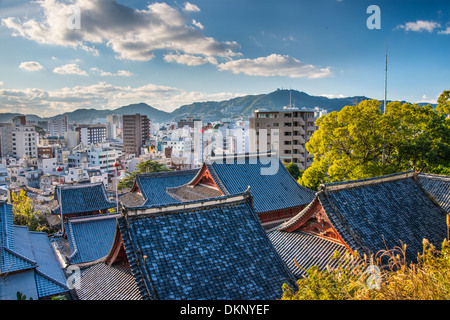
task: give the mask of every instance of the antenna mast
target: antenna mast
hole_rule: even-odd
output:
[[[386,110],[387,89],[387,38],[386,40],[386,44],[385,63],[385,75],[384,94],[384,103],[383,114],[385,114]],[[386,164],[385,163],[385,148],[384,143],[385,139],[385,135],[383,132],[383,140],[382,159],[382,165]]]
[[[385,77],[384,94],[384,108],[383,113],[387,112],[386,111],[386,107],[387,91],[387,56],[388,44],[386,39],[386,46],[385,63]]]
[[[292,105],[291,104],[291,86],[290,88],[290,98],[289,109]]]

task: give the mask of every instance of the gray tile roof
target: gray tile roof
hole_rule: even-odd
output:
[[[370,254],[376,254],[382,250],[391,249],[400,246],[402,242],[407,245],[406,256],[407,260],[414,261],[421,250],[424,237],[438,248],[447,234],[445,212],[436,202],[432,201],[421,185],[414,180],[415,172],[405,172],[386,176],[347,182],[326,184],[316,195],[316,199],[320,202],[333,226],[349,247],[353,250]],[[307,210],[305,209],[283,226],[295,223]]]
[[[106,214],[102,215],[96,215],[69,219],[65,227],[67,233],[67,237],[71,250],[71,254],[68,258],[70,264],[80,264],[84,265],[98,260],[105,257],[109,252],[113,243],[116,229],[118,214]]]
[[[445,213],[427,195],[413,178],[407,178],[333,191],[325,189],[325,196],[334,207],[327,211],[328,216],[340,217],[359,237],[360,241],[374,253],[386,249],[390,249],[400,245],[400,241],[408,245],[407,253],[407,259],[411,261],[422,251],[422,241],[424,237],[438,248],[447,235]],[[338,226],[341,232],[345,227]]]
[[[347,251],[347,248],[343,245],[323,238],[300,231],[288,232],[280,230],[275,230],[268,233],[268,237],[272,242],[275,248],[283,260],[294,275],[299,278],[306,275],[305,270],[306,270],[313,266],[317,266],[320,270],[324,270],[328,266],[333,269],[338,266],[339,261],[332,258],[336,251],[343,257]],[[301,269],[296,265],[298,264],[301,268]]]
[[[224,194],[236,194],[244,191],[250,186],[253,197],[256,212],[260,213],[289,208],[309,204],[314,198],[315,192],[299,185],[276,156],[264,157],[249,154],[251,155],[232,155],[221,158],[211,158],[207,165],[210,172],[218,186]]]
[[[164,172],[152,173],[138,174],[136,178],[136,182],[145,200],[141,207],[154,206],[180,202],[167,193],[167,189],[180,186],[185,184],[195,177],[198,171],[196,168],[192,170],[170,171]]]
[[[450,214],[450,176],[446,176],[431,174],[424,174],[420,173],[418,176],[418,181],[425,191],[429,194],[431,198],[439,204],[439,206],[443,208],[446,213]]]
[[[60,214],[60,192],[61,194],[62,210],[64,215],[65,214],[84,213],[108,209],[116,207],[116,203],[109,200],[103,183],[88,183],[90,184],[68,185],[57,186],[55,197],[59,204],[57,208],[51,211],[54,214]]]
[[[12,220],[12,206],[3,202],[0,205],[0,277],[5,276],[11,272],[19,272],[29,270],[34,270],[34,283],[27,284],[28,277],[25,276],[23,281],[22,286],[28,286],[37,289],[37,296],[40,298],[51,295],[60,294],[68,291],[65,277],[57,258],[46,233],[40,232],[30,232],[27,227],[13,225]]]
[[[186,202],[177,205],[151,209],[131,210],[118,221],[128,259],[143,299],[221,300],[280,299],[282,283],[293,283],[294,278],[281,259],[268,238],[251,203],[250,195],[246,193],[237,195],[212,199],[205,202]]]
[[[109,266],[103,262],[81,269],[81,276],[80,287],[75,289],[78,299],[83,300],[142,300],[139,290],[132,273],[128,266],[123,262]]]

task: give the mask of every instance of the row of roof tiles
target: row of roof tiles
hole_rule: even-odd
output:
[[[68,288],[66,284],[66,279],[46,233],[40,232],[30,232],[27,227],[14,225],[12,222],[13,218],[12,205],[2,202],[0,207],[0,299],[8,300],[16,298],[16,293],[26,291],[27,296],[35,299],[68,292]],[[10,275],[16,277],[13,282],[7,280]]]
[[[296,198],[298,203],[309,197],[309,202],[318,201],[333,226],[346,244],[301,231],[301,225],[294,225],[312,209],[310,205],[289,221],[268,233],[268,238],[278,253],[277,259],[281,256],[291,273],[298,277],[302,274],[293,259],[303,268],[315,265],[322,267],[333,263],[330,258],[334,251],[344,252],[348,249],[372,253],[390,246],[398,245],[400,240],[407,244],[410,249],[408,258],[413,259],[422,243],[422,237],[426,237],[433,242],[440,242],[446,235],[445,216],[448,212],[450,178],[410,173],[403,173],[390,176],[327,185],[315,195],[312,191],[292,186],[293,179],[281,173],[278,177],[283,183],[270,188],[271,177],[257,178],[258,174],[248,161],[240,164],[207,164],[208,169],[225,195],[221,199],[233,197],[233,192],[239,194],[243,192],[240,186],[251,185],[249,196],[245,204],[210,206],[195,210],[180,209],[180,202],[173,198],[164,203],[167,189],[187,184],[195,178],[196,172],[170,172],[138,176],[137,184],[145,199],[145,205],[127,209],[141,212],[154,208],[153,214],[126,215],[118,219],[118,228],[124,240],[127,255],[142,298],[185,299],[208,297],[230,299],[249,298],[253,288],[258,288],[255,282],[252,287],[242,292],[235,286],[238,281],[229,270],[245,277],[256,275],[242,270],[254,270],[247,260],[241,257],[229,265],[234,250],[247,250],[247,257],[264,264],[261,252],[270,252],[266,246],[258,255],[249,248],[237,245],[242,240],[249,244],[253,239],[246,238],[247,234],[260,235],[262,229],[254,230],[256,220],[249,217],[256,216],[259,202],[259,210],[274,209],[273,205],[284,203],[275,200],[284,194]],[[201,278],[191,269],[199,258],[204,265],[210,265],[210,270],[204,270],[204,275],[213,270],[221,276],[215,280],[228,281],[228,294],[200,285]],[[235,245],[215,250],[229,240],[231,235],[235,237]],[[284,282],[291,277],[282,271],[270,269],[273,274],[283,275]],[[223,262],[223,270],[213,269],[218,260]],[[104,250],[95,257],[100,257],[108,250],[105,242]],[[266,200],[272,201],[272,207],[265,207]],[[155,214],[160,208],[166,214]],[[77,246],[78,254],[82,252],[81,246]],[[267,184],[262,187],[255,180]],[[225,227],[217,227],[217,221],[221,221],[220,225]],[[210,256],[209,251],[220,257]],[[199,288],[192,287],[197,283]]]

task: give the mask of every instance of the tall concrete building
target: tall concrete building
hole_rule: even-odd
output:
[[[10,156],[19,159],[23,157],[37,157],[37,148],[39,144],[39,135],[36,131],[34,125],[14,125],[9,125],[1,127],[1,151],[2,157]]]
[[[293,108],[284,108],[286,109],[274,111],[255,110],[253,117],[249,119],[250,133],[250,152],[278,151],[279,159],[288,163],[293,162],[297,164],[300,170],[304,170],[312,164],[313,160],[313,155],[308,154],[305,145],[311,136],[316,130],[315,121],[317,117],[317,113],[315,109],[308,110]]]
[[[83,125],[78,125],[75,130],[79,132],[79,136],[80,142],[84,144],[85,145],[95,144],[104,142],[106,139],[106,125],[104,124],[81,124]]]
[[[68,130],[68,117],[67,115],[63,115],[62,117],[49,120],[48,122],[47,131],[48,134],[54,136],[61,136],[65,134]]]
[[[146,115],[135,114],[133,115],[123,115],[122,123],[123,129],[123,152],[130,154],[134,154],[137,156],[141,155],[141,148],[145,145],[146,141],[150,138],[150,121]]]

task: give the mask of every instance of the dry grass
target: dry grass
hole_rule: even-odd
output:
[[[340,260],[339,268],[322,270],[315,267],[306,270],[307,275],[296,283],[299,290],[295,291],[287,285],[283,286],[283,300],[322,300],[327,299],[342,300],[450,300],[450,246],[448,240],[444,240],[440,249],[437,249],[424,238],[422,253],[417,255],[417,261],[413,263],[408,263],[405,258],[406,245],[404,244],[389,250],[380,251],[375,257],[361,257],[348,254],[344,257],[334,257]]]

